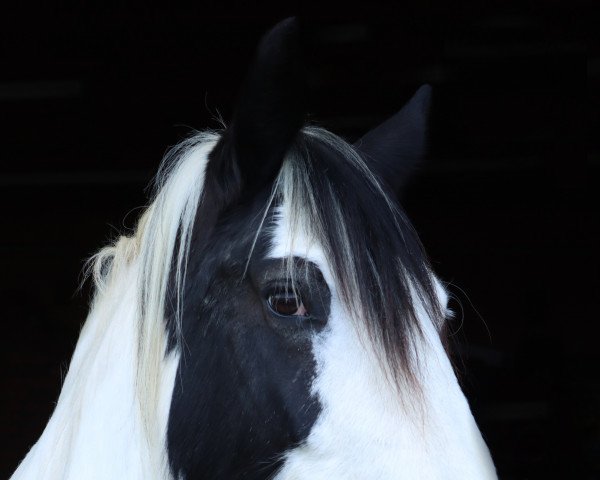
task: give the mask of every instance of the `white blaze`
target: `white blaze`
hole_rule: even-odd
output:
[[[317,368],[312,388],[321,403],[322,410],[306,441],[300,446],[288,452],[276,480],[386,479],[436,479],[479,480],[496,478],[494,465],[456,378],[434,325],[421,307],[419,317],[424,334],[422,338],[417,337],[418,373],[422,388],[421,392],[404,392],[402,399],[393,389],[371,351],[365,332],[359,332],[341,303],[322,250],[301,231],[291,232],[285,205],[278,212],[270,256],[275,258],[293,255],[306,258],[319,266],[331,291],[331,306],[327,329],[315,337],[313,347]],[[441,286],[438,293],[445,306],[447,298]]]

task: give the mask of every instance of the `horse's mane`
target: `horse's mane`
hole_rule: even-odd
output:
[[[264,214],[285,203],[292,216],[289,223],[292,229],[300,229],[316,241],[325,253],[340,297],[355,322],[364,322],[369,339],[381,347],[373,350],[382,352],[379,359],[396,384],[416,384],[414,340],[420,333],[417,309],[423,308],[439,327],[443,316],[429,264],[417,236],[402,210],[354,148],[340,138],[321,128],[304,127],[287,153]],[[185,274],[194,224],[202,197],[205,171],[210,153],[220,136],[210,131],[194,134],[167,153],[155,180],[153,200],[141,217],[133,236],[124,236],[92,257],[90,264],[96,288],[94,305],[101,303],[115,276],[132,262],[136,262],[139,335],[137,388],[142,416],[150,440],[155,437],[152,428],[159,392],[161,365],[168,351],[168,336],[165,330],[165,311],[174,311],[176,337],[180,340],[180,317],[182,309]]]
[[[140,218],[132,236],[120,236],[113,245],[103,248],[88,261],[88,273],[93,277],[95,288],[92,310],[105,308],[110,296],[120,294],[109,290],[124,270],[135,264],[137,274],[134,288],[137,301],[138,345],[137,383],[136,388],[142,421],[144,425],[150,449],[159,449],[159,440],[154,421],[160,393],[162,365],[166,356],[168,341],[164,320],[171,285],[175,288],[176,316],[180,314],[182,298],[180,294],[184,280],[192,230],[204,183],[204,176],[209,153],[219,139],[219,135],[212,132],[199,132],[171,148],[165,156],[153,183],[152,201]]]

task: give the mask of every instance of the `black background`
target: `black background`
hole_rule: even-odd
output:
[[[194,129],[219,128],[215,116],[229,117],[235,95],[260,35],[281,18],[299,12],[308,26],[310,117],[351,141],[398,109],[422,82],[434,86],[430,158],[404,196],[404,203],[439,273],[460,300],[463,313],[453,324],[459,372],[471,405],[494,457],[501,479],[600,478],[600,390],[596,328],[598,319],[599,223],[596,205],[600,165],[599,112],[600,50],[594,32],[600,19],[591,2],[530,1],[513,8],[505,2],[445,2],[432,0],[418,4],[360,2],[295,8],[226,3],[198,3],[194,8],[153,7],[47,7],[27,5],[1,13],[0,88],[0,201],[2,216],[0,297],[3,315],[1,334],[2,374],[0,477],[7,477],[41,432],[51,412],[87,309],[89,288],[76,293],[83,261],[104,243],[133,227],[147,196],[145,189],[166,149]]]

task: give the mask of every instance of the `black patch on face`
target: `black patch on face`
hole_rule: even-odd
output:
[[[170,465],[176,477],[182,473],[186,479],[238,479],[269,478],[280,466],[282,453],[300,443],[306,438],[320,411],[318,400],[310,395],[310,387],[315,371],[311,338],[324,328],[329,314],[330,292],[318,268],[312,263],[296,259],[294,285],[309,313],[306,317],[281,317],[273,313],[267,303],[269,295],[290,286],[283,259],[265,259],[269,244],[267,236],[261,233],[245,274],[246,262],[266,199],[266,194],[250,206],[231,207],[220,215],[209,239],[196,234],[188,267],[182,317],[182,351],[172,399],[167,436]],[[168,324],[173,345],[175,332],[172,319]]]
[[[263,227],[247,271],[246,264],[271,187],[287,151],[288,166],[298,172],[298,191],[311,193],[292,200],[294,211],[301,211],[318,235],[342,303],[357,308],[381,362],[389,366],[397,382],[415,378],[409,353],[412,340],[420,331],[413,292],[433,319],[442,318],[427,260],[420,241],[399,205],[393,205],[382,195],[379,185],[365,177],[365,170],[323,132],[298,131],[303,122],[296,23],[286,19],[263,38],[231,123],[209,156],[202,197],[194,227],[183,293],[170,289],[166,312],[170,349],[178,345],[182,354],[173,394],[167,435],[169,458],[173,474],[190,479],[268,478],[281,466],[281,454],[306,438],[321,408],[309,392],[315,369],[310,338],[324,327],[329,313],[330,293],[317,268],[296,258],[298,275],[292,280],[310,315],[301,318],[276,315],[267,303],[271,291],[285,290],[290,281],[282,260],[264,260],[269,243]],[[403,182],[403,173],[423,151],[428,92],[425,88],[401,115],[366,137],[357,146],[388,191]],[[176,301],[183,301],[181,333],[168,310]],[[410,165],[396,165],[408,160]]]

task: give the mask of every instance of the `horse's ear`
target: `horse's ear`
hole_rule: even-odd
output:
[[[242,86],[232,120],[215,151],[217,155],[231,157],[224,161],[233,161],[239,170],[244,195],[253,193],[269,183],[276,176],[287,150],[304,122],[305,74],[301,59],[298,21],[294,18],[289,18],[280,22],[262,38],[252,65]]]
[[[395,192],[399,192],[407,182],[412,172],[425,155],[427,143],[427,128],[431,97],[431,87],[427,85],[422,85],[404,107],[396,114],[369,132],[357,141],[354,146],[363,156],[371,169],[381,177]]]

